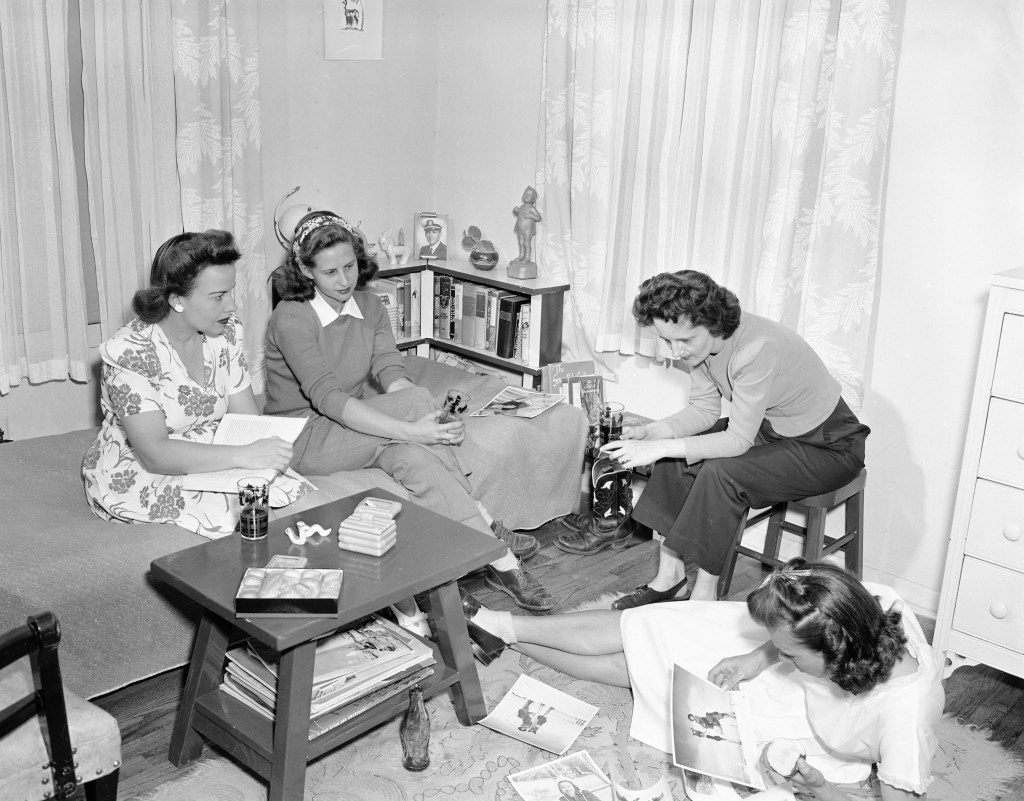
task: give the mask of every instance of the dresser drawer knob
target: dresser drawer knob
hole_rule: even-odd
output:
[[[1017,454],[1019,458],[1024,459],[1024,444],[1021,444],[1016,450]]]
[[[1003,603],[997,602],[990,605],[989,611],[992,616],[997,619],[1004,619],[1008,614],[1008,607]]]
[[[1021,526],[1014,523],[1012,523],[1005,526],[1002,533],[1005,539],[1012,542],[1016,542],[1020,540],[1021,536]]]

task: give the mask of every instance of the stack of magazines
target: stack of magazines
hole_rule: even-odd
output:
[[[348,721],[386,699],[422,682],[433,673],[436,659],[431,647],[385,618],[373,615],[353,627],[322,639],[316,644],[309,733],[310,740]],[[268,718],[275,719],[278,655],[255,641],[250,640],[228,651],[224,678],[221,690]]]

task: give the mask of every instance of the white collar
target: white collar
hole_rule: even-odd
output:
[[[316,290],[313,298],[310,302],[313,309],[317,315],[323,327],[325,327],[344,315],[352,316],[358,319],[365,319],[355,300],[354,294],[345,304],[338,313],[321,294]]]

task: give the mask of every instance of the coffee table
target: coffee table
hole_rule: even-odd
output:
[[[200,605],[203,611],[169,751],[169,759],[179,766],[199,758],[206,737],[270,783],[270,801],[302,798],[307,763],[405,710],[408,700],[400,693],[346,723],[310,741],[308,731],[316,638],[389,605],[427,590],[436,626],[438,659],[433,676],[422,682],[427,697],[450,687],[458,719],[467,726],[487,714],[471,649],[456,579],[504,554],[504,543],[376,488],[270,522],[269,537],[257,543],[243,541],[235,534],[153,560],[152,574]],[[309,568],[340,568],[344,571],[338,616],[330,618],[235,618],[234,597],[246,568],[265,566],[272,555],[280,553],[307,556]],[[280,653],[276,721],[271,721],[220,690],[228,643],[246,634]],[[404,505],[398,519],[398,543],[382,557],[370,557],[337,548],[337,523],[349,515],[364,496],[397,499]],[[283,529],[299,520],[333,529],[331,535],[315,544],[292,545]]]

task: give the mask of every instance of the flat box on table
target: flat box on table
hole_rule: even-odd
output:
[[[247,568],[235,598],[235,617],[254,618],[287,617],[334,617],[338,615],[341,582],[343,574],[343,570],[282,568]],[[322,587],[330,578],[336,581],[330,595],[325,596],[321,593],[314,597],[300,597],[296,595],[288,595],[277,597],[255,597],[242,595],[249,582],[273,576],[283,576],[290,574],[319,574],[318,584]]]

